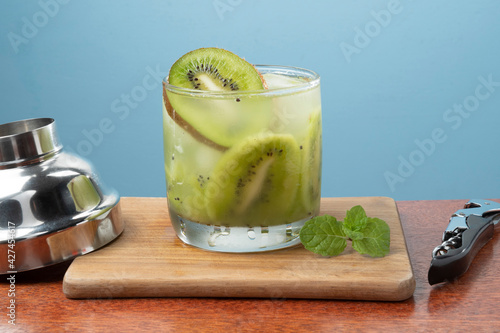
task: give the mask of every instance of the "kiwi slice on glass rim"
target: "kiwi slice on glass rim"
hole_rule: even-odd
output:
[[[215,48],[202,48],[189,52],[176,61],[171,68],[169,74],[169,83],[178,87],[212,91],[242,91],[259,90],[264,89],[264,83],[262,77],[253,65],[231,52],[223,49]]]
[[[249,103],[235,93],[239,92],[263,90],[267,88],[264,79],[253,65],[233,53],[223,49],[215,48],[202,48],[187,53],[175,62],[171,67],[168,78],[169,88],[164,84],[164,105],[169,116],[178,124],[199,141],[219,150],[223,151],[250,134],[266,127],[269,116],[268,110],[264,110],[253,102]],[[175,87],[200,91],[200,93],[187,94],[179,91]],[[221,93],[217,98],[203,95],[203,91]],[[226,92],[230,93],[228,97],[219,97]]]

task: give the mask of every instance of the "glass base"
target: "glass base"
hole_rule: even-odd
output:
[[[173,227],[177,235],[184,243],[207,250],[213,251],[235,253],[271,251],[286,248],[300,244],[299,234],[300,230],[304,224],[310,217],[302,220],[287,224],[264,227],[235,227],[208,225],[193,222],[175,214],[170,214]]]

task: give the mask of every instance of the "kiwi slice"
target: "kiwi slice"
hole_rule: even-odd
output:
[[[200,90],[217,91],[240,91],[259,90],[264,89],[263,79],[255,67],[243,59],[233,53],[223,49],[215,48],[202,48],[189,52],[176,61],[171,68],[169,74],[169,83],[175,86]]]
[[[256,100],[232,94],[227,97],[203,97],[203,94],[191,94],[181,93],[173,89],[167,90],[164,86],[164,99],[165,107],[169,116],[199,141],[219,150],[223,151],[250,134],[255,133],[266,127],[270,117],[269,110],[265,110]],[[264,80],[254,66],[231,52],[216,48],[203,48],[188,53],[175,62],[170,71],[168,80],[170,85],[199,91],[236,92],[262,90],[266,88]]]
[[[205,224],[210,224],[210,219],[209,219],[205,204],[204,189],[204,179],[200,176],[202,178],[191,177],[182,175],[181,180],[175,179],[171,179],[168,181],[167,194],[169,209],[178,215],[188,219],[194,222],[197,222]]]
[[[263,134],[250,137],[234,146],[225,153],[217,164],[211,177],[206,183],[205,196],[207,210],[213,224],[237,226],[267,226],[291,222],[286,214],[299,187],[300,173],[300,158],[299,147],[293,136],[286,134]]]
[[[316,216],[319,214],[319,210],[321,197],[321,144],[322,140],[321,133],[321,110],[309,114],[305,137],[300,142],[301,163],[300,186],[294,200],[294,204],[290,207],[290,211],[287,213],[293,221],[297,221]]]
[[[178,125],[186,131],[193,137],[200,142],[218,150],[223,151],[227,150],[227,147],[219,144],[211,140],[202,134],[195,128],[191,124],[187,122],[176,112],[174,110],[170,102],[166,92],[165,83],[163,83],[163,98],[165,110],[167,113],[175,122]]]
[[[302,198],[306,208],[310,210],[312,214],[318,214],[317,210],[319,206],[319,202],[321,197],[321,174],[322,152],[322,139],[321,116],[321,111],[312,112],[309,118],[308,131],[304,145],[301,147],[303,151],[302,168],[303,168],[301,184],[302,186]]]

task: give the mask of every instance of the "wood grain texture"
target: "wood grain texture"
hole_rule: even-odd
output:
[[[430,286],[426,280],[433,248],[440,243],[442,233],[451,214],[462,207],[469,198],[459,200],[417,201],[398,201],[397,204],[414,272],[416,287],[413,296],[404,301],[396,302],[302,299],[290,299],[279,297],[260,299],[236,298],[179,298],[67,299],[62,290],[62,281],[70,262],[32,271],[16,274],[16,326],[8,325],[5,314],[0,322],[0,331],[17,332],[187,332],[359,332],[499,332],[500,314],[497,307],[500,302],[500,227],[496,225],[494,238],[485,245],[477,255],[469,269],[460,279],[451,283]],[[5,277],[0,277],[0,303],[7,307],[9,284]],[[137,198],[122,198],[123,202],[133,201]]]
[[[222,253],[203,250],[186,245],[176,237],[166,210],[166,199],[153,198],[142,198],[124,203],[123,216],[126,226],[123,236],[104,249],[76,259],[69,268],[64,279],[63,290],[69,298],[132,297],[265,297],[345,299],[398,301],[410,298],[416,286],[398,213],[394,200],[386,197],[366,197],[361,198],[323,198],[321,204],[321,214],[329,214],[343,220],[346,210],[360,203],[365,208],[367,215],[384,219],[391,227],[391,248],[388,256],[377,258],[361,255],[348,246],[345,252],[336,257],[328,258],[313,254],[300,246],[277,251],[249,254]]]

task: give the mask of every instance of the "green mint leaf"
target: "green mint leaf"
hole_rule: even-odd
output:
[[[345,228],[346,229],[354,231],[361,231],[365,228],[366,224],[366,220],[367,216],[364,209],[359,205],[352,207],[351,209],[346,212],[346,216],[343,223]]]
[[[365,212],[363,208],[359,205],[352,207],[352,208],[346,212],[346,216],[343,223],[343,230],[348,238],[352,240],[360,240],[364,238],[364,234],[363,231],[366,226],[367,222],[367,217]]]
[[[356,230],[353,230],[346,226],[345,223],[342,226],[342,228],[345,234],[349,239],[354,240],[360,240],[364,238],[364,234],[362,230],[361,231],[357,230],[358,228],[355,228]]]
[[[366,213],[362,207],[359,205],[347,210],[344,222],[338,221],[334,217],[327,215],[316,217],[305,223],[304,227],[300,230],[300,239],[306,249],[315,253],[325,256],[334,256],[343,252],[347,244],[347,240],[351,240],[353,249],[361,254],[365,254],[375,257],[382,257],[388,254],[390,250],[390,229],[386,222],[380,219],[367,217]]]
[[[373,257],[382,257],[388,254],[390,249],[390,229],[386,222],[380,219],[376,218],[367,218],[366,225],[363,230],[364,238],[355,240],[353,238],[352,246],[355,250],[362,254],[366,254]]]
[[[322,215],[324,216],[319,216],[307,221],[300,231],[300,240],[306,249],[315,253],[325,256],[335,256],[343,252],[347,244],[345,234],[342,227],[342,222],[336,220],[336,218],[328,215]]]

